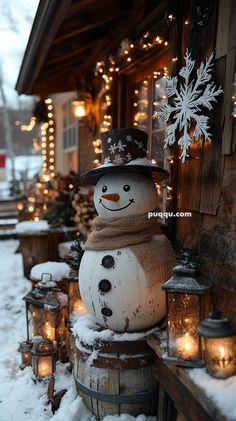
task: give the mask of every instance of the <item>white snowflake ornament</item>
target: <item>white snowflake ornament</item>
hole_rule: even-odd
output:
[[[178,77],[167,78],[166,87],[166,93],[168,98],[173,98],[172,105],[168,103],[163,103],[159,111],[155,113],[153,117],[157,117],[167,123],[172,116],[174,123],[167,125],[164,149],[176,142],[176,131],[178,130],[181,136],[177,141],[182,150],[181,158],[184,163],[188,155],[188,150],[190,145],[195,141],[202,137],[207,141],[211,140],[211,135],[208,123],[210,117],[200,114],[203,108],[212,109],[212,103],[217,102],[216,97],[223,92],[221,87],[217,89],[212,79],[213,65],[213,52],[204,64],[203,61],[197,71],[196,78],[190,81],[190,77],[193,71],[195,63],[187,49],[184,59],[186,65],[180,69],[179,75],[184,79],[178,86]],[[193,130],[193,134],[190,135],[190,130]]]

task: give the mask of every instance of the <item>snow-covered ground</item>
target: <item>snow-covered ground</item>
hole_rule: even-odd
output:
[[[29,367],[22,371],[18,369],[20,362],[20,355],[17,351],[18,343],[26,339],[26,332],[25,309],[22,297],[27,293],[30,288],[30,282],[23,277],[22,254],[15,254],[18,244],[18,240],[5,240],[0,242],[0,295],[1,299],[0,314],[0,420],[3,421],[49,421],[95,421],[94,417],[85,407],[77,393],[74,384],[73,377],[67,370],[65,364],[58,363],[55,378],[55,387],[57,392],[65,388],[68,390],[63,398],[59,409],[53,416],[50,405],[47,405],[47,386],[41,383],[35,384],[32,380],[32,369]],[[146,417],[142,414],[136,418],[124,414],[120,416],[106,416],[102,421],[155,421],[155,417]]]

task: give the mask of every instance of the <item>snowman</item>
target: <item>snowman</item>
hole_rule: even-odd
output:
[[[162,284],[170,277],[172,268],[175,264],[173,250],[167,238],[162,234],[155,218],[148,219],[148,212],[154,211],[157,206],[157,191],[154,182],[159,182],[168,177],[168,173],[163,169],[154,165],[146,158],[147,148],[147,134],[139,129],[116,129],[102,134],[102,140],[104,164],[99,167],[85,173],[82,177],[87,183],[95,185],[94,202],[98,215],[93,222],[93,229],[85,245],[85,250],[81,263],[79,273],[79,285],[82,298],[89,312],[98,323],[102,326],[118,332],[127,332],[144,330],[156,325],[163,317],[165,313],[165,299]]]

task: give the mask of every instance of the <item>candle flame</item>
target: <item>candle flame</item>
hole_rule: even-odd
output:
[[[225,350],[223,346],[220,346],[219,349],[220,354],[221,358],[224,358],[225,356]]]

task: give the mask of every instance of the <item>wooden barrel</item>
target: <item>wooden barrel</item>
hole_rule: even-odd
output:
[[[86,406],[98,419],[102,419],[107,415],[112,415],[126,413],[135,416],[142,414],[149,415],[157,415],[157,382],[155,378],[154,371],[155,355],[145,340],[129,341],[100,341],[93,347],[77,341],[77,345],[74,357],[73,370],[76,385],[78,393],[82,398]]]
[[[49,261],[55,261],[59,260],[58,244],[61,242],[73,239],[75,237],[77,229],[75,228],[66,228],[62,229],[54,229],[46,231],[42,231],[34,233],[18,233],[18,237],[20,241],[20,246],[19,251],[22,253],[23,259],[24,276],[30,280],[30,272],[33,266],[37,264],[42,263]]]

